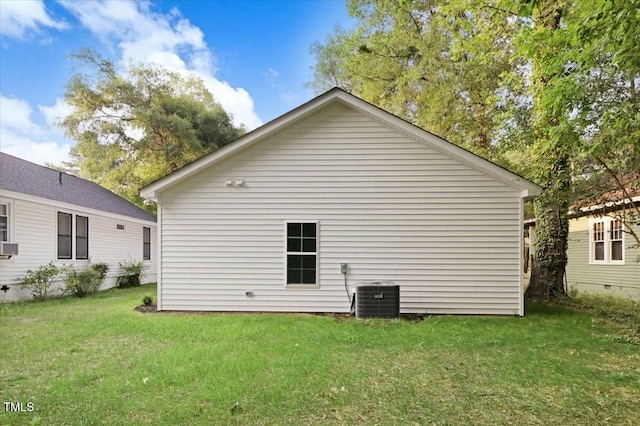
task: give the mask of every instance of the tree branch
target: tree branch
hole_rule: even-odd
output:
[[[640,207],[635,205],[630,194],[625,186],[622,182],[619,177],[608,165],[603,159],[598,156],[594,155],[594,157],[605,169],[613,178],[616,182],[616,186],[623,192],[624,199],[628,199],[630,202],[630,206],[632,210],[635,210],[635,214],[640,218]],[[628,233],[632,236],[640,247],[640,238],[633,229],[633,228],[624,217],[621,219],[624,226],[628,229]],[[626,207],[622,209],[626,211]]]
[[[508,10],[494,6],[485,2],[483,2],[482,7],[485,8],[495,10],[513,16],[518,17],[522,17],[518,13]]]

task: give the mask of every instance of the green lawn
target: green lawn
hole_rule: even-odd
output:
[[[592,300],[575,306],[530,306],[525,318],[507,317],[433,316],[419,320],[365,321],[328,315],[139,313],[133,310],[145,294],[155,294],[155,286],[109,291],[87,298],[0,305],[0,402],[32,403],[34,411],[9,412],[0,406],[0,424],[18,425],[145,424],[274,424],[381,424],[385,425],[424,424],[452,425],[483,424],[562,425],[637,424],[640,414],[640,316],[638,303],[608,304]]]

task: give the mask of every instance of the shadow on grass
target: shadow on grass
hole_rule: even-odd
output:
[[[637,301],[615,298],[608,296],[580,295],[576,297],[572,297],[556,302],[548,303],[525,301],[525,308],[526,316],[532,317],[541,316],[552,318],[561,318],[581,314],[607,321],[617,326],[625,343],[629,340],[634,344],[640,344],[640,305]]]
[[[559,317],[575,315],[576,309],[570,307],[565,305],[552,303],[548,303],[525,301],[525,316],[535,316],[539,315]]]

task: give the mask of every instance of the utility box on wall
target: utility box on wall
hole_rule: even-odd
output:
[[[14,243],[0,242],[0,255],[2,256],[6,256],[10,257],[13,256],[18,255],[18,244]]]
[[[384,283],[371,282],[366,284],[360,285],[356,288],[356,318],[364,319],[369,318],[384,318],[389,319],[398,318],[400,309],[400,289],[399,285]]]

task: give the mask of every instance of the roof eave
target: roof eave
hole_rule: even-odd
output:
[[[622,208],[630,204],[640,203],[640,195],[629,198],[625,198],[613,201],[610,201],[603,203],[586,207],[579,208],[577,212],[573,212],[574,214],[579,215],[588,215],[595,212],[609,208]]]
[[[534,199],[539,196],[542,192],[542,188],[534,184],[532,184],[527,188],[522,190],[520,194],[524,201],[530,201]],[[531,182],[526,182],[524,183],[531,184],[529,183]]]

